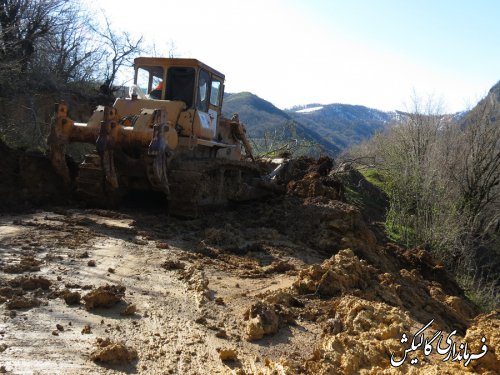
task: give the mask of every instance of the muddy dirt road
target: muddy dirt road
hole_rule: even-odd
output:
[[[1,343],[5,347],[0,360],[4,368],[15,373],[107,373],[107,369],[89,359],[96,346],[96,338],[109,338],[136,350],[139,361],[131,365],[120,363],[112,367],[126,372],[165,373],[226,373],[232,367],[244,368],[254,372],[264,365],[264,359],[286,356],[290,341],[296,341],[297,346],[312,345],[319,333],[317,326],[305,324],[290,328],[273,337],[273,345],[267,345],[266,340],[256,346],[246,341],[241,322],[245,310],[261,293],[288,287],[293,283],[296,268],[318,260],[313,253],[303,257],[297,257],[298,248],[270,248],[243,258],[230,253],[213,259],[209,253],[219,251],[200,241],[200,229],[198,222],[180,221],[160,215],[130,215],[104,211],[55,210],[12,216],[2,216],[0,224],[0,245],[2,254],[3,282],[2,295],[16,294],[31,305],[24,309],[3,305],[4,317],[0,325]],[[79,293],[82,297],[98,286],[119,285],[125,287],[124,296],[110,308],[98,307],[87,310],[84,299],[80,304],[66,304],[65,293]],[[14,288],[13,280],[33,280],[44,288]],[[220,360],[220,350],[236,351],[239,360],[229,362]],[[217,229],[209,229],[206,236],[217,242]],[[127,306],[134,306],[131,314],[122,315]],[[262,239],[269,233],[262,233]]]
[[[376,238],[353,208],[340,202],[318,201],[300,202],[294,198],[285,198],[276,203],[241,206],[234,210],[217,212],[195,220],[179,220],[158,212],[118,211],[61,208],[0,216],[1,284],[0,367],[3,372],[23,374],[103,374],[107,373],[182,374],[200,374],[391,373],[401,373],[390,365],[390,353],[404,353],[399,340],[403,332],[413,332],[433,318],[443,330],[459,329],[461,336],[473,331],[474,324],[487,327],[491,358],[483,358],[467,369],[458,363],[441,364],[439,356],[425,358],[421,368],[403,364],[405,372],[417,373],[447,370],[454,373],[472,369],[481,373],[494,373],[498,367],[498,328],[498,314],[474,321],[477,312],[451,280],[425,254],[377,245]],[[319,222],[310,217],[313,207]],[[356,250],[339,250],[350,246]]]

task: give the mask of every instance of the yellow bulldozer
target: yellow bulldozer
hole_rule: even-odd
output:
[[[67,105],[63,102],[57,103],[55,117],[48,140],[51,160],[54,167],[67,183],[71,183],[70,174],[65,159],[65,146],[72,142],[94,143],[96,148],[94,153],[87,155],[79,167],[75,182],[78,195],[98,204],[117,202],[130,190],[154,190],[164,193],[168,200],[169,212],[185,216],[197,216],[200,207],[252,199],[262,194],[263,170],[255,161],[244,127],[236,114],[230,119],[224,118],[221,113],[224,91],[224,75],[195,59],[138,57],[134,61],[134,82],[129,91],[129,98],[117,98],[112,107],[98,106],[87,123],[75,123],[68,115]]]

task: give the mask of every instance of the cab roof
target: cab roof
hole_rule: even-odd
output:
[[[225,75],[196,59],[186,58],[170,58],[148,57],[138,57],[134,59],[134,66],[161,66],[166,68],[171,67],[186,67],[201,68],[206,70],[213,74],[218,76],[224,80],[225,79]]]

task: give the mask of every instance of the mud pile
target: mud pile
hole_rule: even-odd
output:
[[[43,276],[36,276],[32,274],[39,271],[42,262],[33,256],[24,256],[19,260],[0,268],[6,275],[13,276],[13,274],[22,274],[24,275],[12,277],[8,279],[0,278],[0,305],[5,304],[6,309],[11,311],[7,314],[12,317],[17,315],[16,310],[21,310],[34,308],[40,306],[43,301],[41,298],[54,298],[54,292],[52,288],[52,282]]]
[[[344,200],[344,187],[341,181],[329,175],[333,167],[333,160],[328,157],[323,157],[317,160],[305,157],[294,160],[287,166],[287,170],[283,172],[280,183],[286,183],[286,189],[288,194],[292,194],[303,198],[321,196],[325,197],[332,200]]]
[[[378,373],[397,374],[402,372],[416,374],[446,371],[450,373],[478,373],[495,374],[499,372],[500,324],[500,311],[475,317],[478,311],[472,304],[459,295],[448,295],[443,292],[444,287],[437,281],[429,282],[416,270],[401,270],[399,275],[385,272],[358,258],[351,249],[345,249],[320,264],[313,265],[302,270],[291,288],[268,294],[245,313],[247,340],[257,340],[267,335],[274,335],[286,326],[299,325],[307,321],[319,324],[322,328],[323,334],[311,351],[310,357],[302,362],[289,358],[268,365],[270,373],[286,373],[327,374]],[[460,357],[443,364],[444,356],[437,355],[435,351],[430,355],[423,352],[423,346],[412,358],[418,358],[416,363],[410,362],[410,358],[398,368],[391,366],[390,357],[402,359],[415,333],[431,321],[425,336],[428,341],[438,330],[443,332],[443,343],[447,333],[455,331],[458,353],[465,347],[460,343],[469,343],[469,353],[482,353],[483,337],[488,337],[488,351],[482,359],[464,366],[467,362]],[[402,336],[411,338],[403,341]]]
[[[205,232],[206,239],[213,247],[241,255],[254,256],[254,252],[264,251],[288,240],[307,251],[316,250],[325,258],[323,262],[297,268],[298,275],[292,287],[264,294],[244,312],[241,323],[246,341],[256,342],[278,336],[285,330],[303,323],[321,325],[323,333],[306,360],[294,360],[288,356],[279,361],[266,363],[268,373],[346,374],[359,373],[433,373],[443,371],[452,373],[475,372],[492,374],[498,372],[498,335],[490,333],[500,325],[498,312],[476,318],[479,311],[440,264],[427,252],[421,249],[407,250],[378,239],[374,232],[375,228],[367,223],[360,209],[343,201],[342,188],[334,188],[327,161],[312,163],[302,158],[290,171],[285,182],[288,194],[270,201],[253,204],[250,210],[239,209],[236,215],[226,215],[226,225],[212,227]],[[481,353],[481,338],[485,335],[490,342],[485,356],[464,366],[465,360],[456,359],[443,364],[443,357],[434,352],[428,356],[421,349],[416,355],[419,359],[418,366],[408,360],[399,368],[391,366],[390,357],[401,359],[409,343],[400,341],[404,333],[409,337],[431,321],[426,337],[430,339],[437,330],[443,332],[443,340],[454,330],[457,351],[460,343],[469,343],[472,353]],[[377,213],[371,212],[370,217],[378,217]],[[273,232],[272,236],[259,236]]]
[[[426,280],[417,269],[401,269],[397,272],[390,272],[386,269],[377,268],[355,255],[351,249],[345,249],[340,252],[320,265],[314,265],[301,271],[299,278],[294,285],[300,294],[311,294],[327,297],[340,297],[347,294],[353,295],[368,301],[379,301],[409,312],[416,320],[424,322],[433,319],[445,330],[459,329],[464,332],[465,325],[477,312],[473,304],[464,299],[463,295],[458,288],[454,291],[450,290],[445,292],[446,287],[440,282]],[[452,284],[452,281],[444,274],[443,282]]]

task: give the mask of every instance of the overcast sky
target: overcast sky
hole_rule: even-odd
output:
[[[90,6],[104,11],[114,28],[144,35],[146,42],[156,45],[157,52],[168,54],[170,42],[175,44],[177,57],[195,57],[226,75],[226,92],[249,91],[282,108],[311,103],[336,103],[357,104],[383,110],[405,109],[414,92],[424,98],[434,97],[436,101],[442,100],[445,112],[460,111],[477,102],[500,78],[500,0],[379,0],[375,1],[365,0],[261,0],[243,1],[231,0],[191,1],[167,0],[103,0]]]

